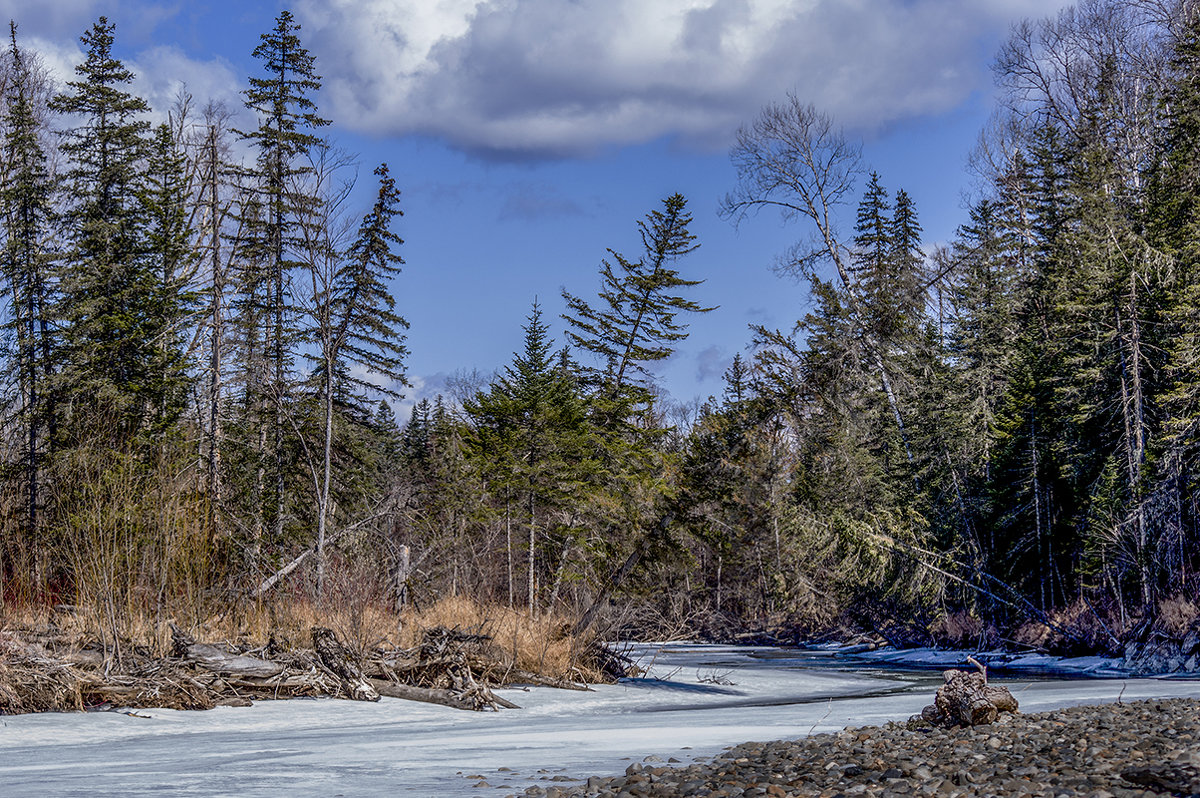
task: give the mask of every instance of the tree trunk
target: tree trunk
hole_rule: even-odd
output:
[[[333,407],[332,388],[333,360],[332,353],[327,351],[325,361],[325,381],[323,386],[325,419],[322,461],[322,479],[318,501],[318,523],[316,549],[317,593],[318,604],[324,601],[324,594],[326,564],[325,549],[331,474],[331,458],[333,435]]]
[[[408,600],[408,582],[411,570],[411,558],[409,545],[400,545],[398,553],[396,566],[394,572],[394,580],[396,595],[396,612],[401,612],[406,608]]]
[[[417,701],[445,706],[461,710],[474,711],[475,707],[469,702],[459,697],[449,690],[433,689],[399,684],[380,679],[371,678],[369,682],[371,686],[380,696]]]
[[[221,505],[221,452],[222,436],[221,413],[223,342],[224,336],[224,276],[220,248],[219,163],[215,126],[209,126],[207,146],[208,163],[207,186],[209,195],[210,257],[212,276],[212,287],[208,400],[209,404],[209,447],[207,463],[208,524],[211,536],[219,537],[219,509]]]
[[[505,510],[506,555],[507,559],[507,577],[508,605],[510,609],[514,607],[514,577],[513,546],[511,520],[511,503],[506,491]]]
[[[528,611],[531,618],[536,615],[536,578],[535,574],[536,532],[534,509],[534,496],[531,491],[528,498],[529,506],[528,553]]]
[[[1128,303],[1128,333],[1125,332],[1120,308],[1116,309],[1117,330],[1120,347],[1122,410],[1126,438],[1128,481],[1135,531],[1136,560],[1143,608],[1150,608],[1153,600],[1153,588],[1147,553],[1148,537],[1142,498],[1141,477],[1145,459],[1146,435],[1143,388],[1141,375],[1142,361],[1140,327],[1138,316],[1137,273],[1135,269],[1130,276]]]
[[[342,679],[343,687],[352,699],[367,701],[379,701],[380,695],[374,686],[364,675],[361,670],[351,659],[333,631],[323,627],[313,627],[311,631],[315,651],[319,660],[324,667]]]

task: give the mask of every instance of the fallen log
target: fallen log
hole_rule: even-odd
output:
[[[395,683],[380,679],[371,679],[370,683],[379,695],[389,697],[416,701],[440,705],[462,710],[473,711],[477,708],[470,702],[460,697],[449,690],[418,687]]]
[[[197,665],[204,669],[215,673],[245,677],[269,678],[281,674],[286,669],[282,665],[265,659],[232,652],[212,644],[197,643],[173,622],[170,623],[174,652],[179,657]]]
[[[933,704],[925,707],[921,713],[921,718],[935,726],[967,726],[986,725],[994,722],[1000,712],[1018,712],[1018,703],[1007,688],[987,684],[986,667],[970,656],[967,661],[977,667],[977,672],[950,670],[943,672],[945,683],[938,690]]]
[[[527,684],[533,686],[541,686],[567,690],[592,692],[592,688],[587,685],[540,675],[525,671],[512,671],[509,675],[509,682],[515,684]]]

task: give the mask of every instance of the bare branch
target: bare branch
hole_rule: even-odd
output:
[[[849,142],[826,115],[790,94],[783,103],[767,105],[753,123],[740,129],[730,156],[738,175],[738,187],[722,200],[720,214],[736,224],[765,208],[778,209],[786,221],[798,217],[809,220],[815,227],[814,239],[806,245],[798,244],[779,265],[780,271],[795,274],[811,274],[815,265],[828,259],[836,266],[844,284],[851,284],[847,262],[848,249],[839,241],[834,219],[835,209],[846,201],[862,171],[860,145]]]

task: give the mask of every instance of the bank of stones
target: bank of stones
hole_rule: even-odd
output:
[[[1125,798],[1135,796],[1200,796],[1200,700],[1172,699],[1068,708],[1036,714],[1002,715],[996,724],[972,728],[936,729],[913,722],[858,728],[791,741],[745,743],[731,748],[710,762],[676,766],[658,764],[653,756],[630,766],[624,776],[588,779],[585,785],[532,785],[523,795],[541,798],[634,798],[638,796],[708,796],[712,798],[742,798],[799,796],[1090,796],[1094,798]]]

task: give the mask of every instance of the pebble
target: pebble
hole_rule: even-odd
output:
[[[945,796],[1008,796],[1120,798],[1163,796],[1200,796],[1200,699],[1170,699],[1066,708],[1045,713],[1005,715],[995,725],[973,729],[935,729],[915,721],[844,730],[790,741],[757,742],[734,746],[708,761],[673,766],[652,755],[629,765],[623,776],[587,778],[586,784],[556,787],[531,786],[524,794],[533,798],[620,798],[705,796],[709,798],[877,796]]]

